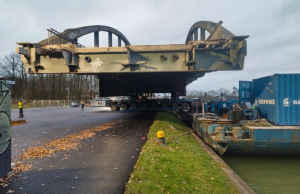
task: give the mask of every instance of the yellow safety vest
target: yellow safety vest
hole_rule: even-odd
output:
[[[81,104],[84,104],[84,101],[81,101]]]
[[[19,109],[22,109],[23,107],[23,106],[22,102],[19,102],[18,105]]]

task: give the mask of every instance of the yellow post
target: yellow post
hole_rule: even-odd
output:
[[[165,145],[165,143],[164,132],[162,131],[158,131],[157,133],[158,141],[160,144],[161,145]]]

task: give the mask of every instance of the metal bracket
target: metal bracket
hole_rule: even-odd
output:
[[[188,70],[195,70],[195,66],[196,62],[197,61],[191,60],[189,61],[184,65],[188,66]]]
[[[130,47],[128,46],[125,47],[127,51],[128,63],[128,64],[132,64],[131,57],[131,53],[132,51]]]
[[[73,55],[70,51],[63,49],[61,51],[65,60],[66,64],[69,68],[69,72],[76,72],[77,69],[79,64],[78,56],[74,54]]]
[[[128,46],[125,47],[127,50],[128,63],[122,63],[121,61],[121,65],[125,67],[125,68],[129,67],[130,69],[130,71],[132,71],[132,67],[135,67],[141,65],[139,64],[143,64],[147,62],[145,61],[138,61],[134,63],[131,58],[131,53],[132,51],[130,47]]]
[[[219,22],[215,27],[213,31],[212,31],[207,39],[207,40],[211,40],[210,39],[216,32],[219,27],[223,27],[222,26],[223,21],[219,21]]]

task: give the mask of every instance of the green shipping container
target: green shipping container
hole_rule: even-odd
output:
[[[11,144],[10,146],[11,140],[11,94],[10,87],[6,84],[4,80],[0,80],[0,165],[0,178],[5,176],[11,169]]]

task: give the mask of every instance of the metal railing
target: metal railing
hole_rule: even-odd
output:
[[[32,109],[49,108],[59,108],[70,107],[74,101],[70,101],[68,104],[68,100],[23,100],[23,108],[26,109]],[[17,100],[12,100],[11,103],[11,109],[18,109],[18,105],[19,101]],[[75,100],[79,103],[80,105],[80,101],[79,100]],[[88,103],[86,102],[85,102],[86,104]]]

